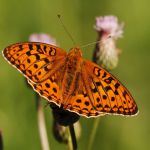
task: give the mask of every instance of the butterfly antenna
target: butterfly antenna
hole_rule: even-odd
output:
[[[95,44],[99,43],[100,45],[106,40],[111,38],[111,35],[108,35],[105,39],[93,42],[83,45],[80,46],[81,48],[89,46]]]
[[[73,38],[72,36],[66,27],[61,18],[61,15],[59,14],[56,16],[59,18],[60,22],[62,25],[64,29],[72,41],[75,46],[76,44],[76,43]]]

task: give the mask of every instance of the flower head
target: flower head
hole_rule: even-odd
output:
[[[123,31],[123,23],[119,24],[118,22],[118,18],[114,16],[106,16],[102,17],[100,16],[101,17],[96,17],[96,21],[95,28],[97,31],[105,32],[109,33],[111,37],[117,38],[122,37]]]
[[[98,43],[96,45],[93,57],[93,61],[105,68],[109,70],[113,69],[117,66],[118,62],[118,58],[119,50],[116,46],[116,40],[121,37],[122,37],[123,31],[123,23],[119,24],[118,21],[117,17],[113,16],[105,16],[103,17],[99,16],[101,17],[96,17],[96,21],[95,28],[98,33],[98,40],[97,38]]]

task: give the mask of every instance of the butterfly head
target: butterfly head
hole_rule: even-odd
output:
[[[72,56],[75,57],[73,56],[82,57],[82,53],[80,48],[76,47],[75,48],[71,48],[68,54],[70,56]]]

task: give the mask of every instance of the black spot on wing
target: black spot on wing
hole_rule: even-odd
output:
[[[29,50],[28,52],[27,50],[26,55],[31,56],[31,52]]]
[[[110,90],[112,90],[110,86],[108,86],[104,87],[104,88],[106,92]]]
[[[115,84],[115,88],[118,89],[120,85],[118,82]]]
[[[114,79],[112,77],[108,77],[108,78],[104,80],[107,84],[111,84],[111,83]]]
[[[77,99],[76,101],[77,103],[81,103],[81,99]]]
[[[39,54],[35,54],[36,59],[39,60],[40,60],[40,55]]]
[[[41,48],[40,44],[36,44],[37,51],[40,52],[41,52]]]
[[[28,44],[30,50],[33,50],[33,44]]]

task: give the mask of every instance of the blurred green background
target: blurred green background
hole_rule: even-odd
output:
[[[1,50],[10,44],[21,41],[27,41],[30,34],[43,32],[51,35],[56,38],[61,47],[67,50],[73,45],[71,40],[65,32],[57,17],[57,14],[61,14],[63,20],[76,42],[80,45],[86,44],[95,41],[97,37],[97,34],[93,28],[96,16],[109,15],[116,15],[119,19],[125,23],[124,38],[120,39],[117,46],[123,50],[120,58],[118,67],[112,73],[123,82],[133,95],[138,105],[140,113],[136,117],[106,116],[101,118],[98,130],[94,141],[93,150],[142,150],[150,150],[150,100],[150,13],[149,8],[150,4],[150,0],[92,0],[54,0],[0,0],[0,48]],[[22,75],[12,67],[0,56],[0,129],[2,130],[5,150],[41,150],[40,140],[38,134],[36,109],[33,90],[26,87],[24,83],[24,79]],[[92,130],[94,119],[87,119],[82,117],[80,121],[82,129],[82,134],[80,139],[78,142],[79,150],[83,150],[87,149],[87,145]],[[57,142],[52,135],[52,118],[51,111],[48,107],[44,108],[50,145],[52,150],[60,149],[65,150],[66,146]],[[91,59],[93,51],[94,45],[92,45],[83,49],[83,54],[86,59]],[[47,102],[43,100],[44,105]]]

